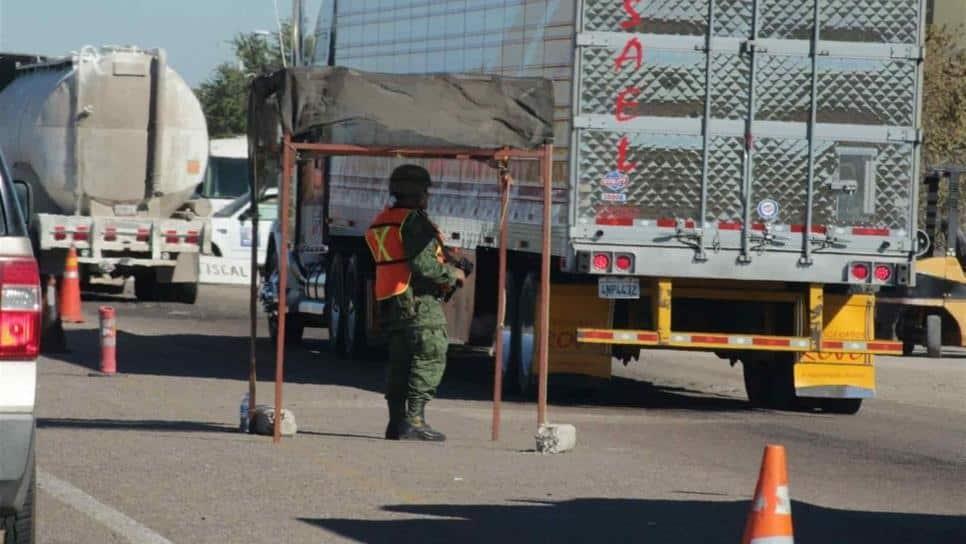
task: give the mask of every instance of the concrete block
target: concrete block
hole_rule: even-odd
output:
[[[536,437],[536,448],[539,453],[563,453],[574,449],[576,445],[576,430],[573,425],[565,424],[550,424],[541,426],[538,430]]]
[[[251,428],[253,433],[263,435],[274,435],[275,411],[273,406],[263,405],[257,405],[252,418]],[[283,408],[281,422],[281,435],[286,436],[294,436],[297,432],[297,426],[294,415],[291,411]]]

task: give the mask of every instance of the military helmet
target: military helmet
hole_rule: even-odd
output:
[[[389,186],[389,190],[392,195],[398,197],[416,197],[421,196],[428,191],[431,184],[431,180],[430,175],[427,170],[417,165],[407,164],[398,167],[394,169],[390,177]]]

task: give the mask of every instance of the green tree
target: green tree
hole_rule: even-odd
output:
[[[273,33],[269,36],[253,33],[239,33],[230,41],[236,61],[222,63],[215,68],[209,78],[195,90],[206,117],[210,137],[217,138],[242,134],[246,133],[248,89],[251,79],[259,74],[271,72],[282,68],[284,64],[278,33]],[[285,22],[282,26],[286,53],[291,52],[291,25]]]
[[[966,165],[966,52],[957,45],[955,37],[960,28],[949,29],[943,26],[930,26],[927,37],[927,49],[925,67],[923,110],[924,145],[923,156],[925,168],[951,164]]]

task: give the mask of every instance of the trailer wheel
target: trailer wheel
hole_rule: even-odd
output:
[[[520,287],[519,294],[516,298],[516,320],[512,343],[515,351],[508,378],[514,392],[526,398],[533,398],[536,393],[536,373],[534,368],[537,340],[535,323],[537,314],[537,302],[539,291],[539,280],[535,273],[528,273]]]
[[[285,332],[285,344],[289,346],[296,346],[301,345],[303,339],[305,326],[301,315],[289,313],[286,317]],[[271,339],[273,343],[277,342],[278,334],[278,314],[277,311],[269,315],[268,319],[269,331]]]
[[[365,279],[362,275],[361,257],[357,254],[350,257],[346,266],[346,273],[344,279],[345,292],[343,309],[344,335],[342,354],[348,359],[359,359],[364,357],[367,345],[366,330],[366,307],[367,303]]]
[[[196,303],[198,295],[198,281],[190,283],[177,283],[169,284],[169,288],[171,291],[173,300],[182,303],[192,305]]]
[[[926,344],[928,357],[933,358],[941,358],[942,354],[942,319],[940,315],[927,315],[926,322]]]
[[[160,300],[161,296],[160,284],[158,283],[154,270],[149,270],[136,273],[134,277],[135,281],[134,289],[136,297],[139,301],[146,302],[155,302]]]
[[[794,386],[794,362],[791,354],[766,352],[755,354],[748,354],[742,360],[744,379],[747,397],[752,406],[782,410],[795,410],[799,405]]]
[[[326,279],[326,307],[329,337],[329,346],[333,353],[338,354],[344,353],[345,337],[344,307],[345,301],[345,269],[344,257],[337,253],[331,259]]]
[[[517,300],[518,296],[517,281],[513,273],[508,269],[505,280],[506,304],[504,322],[502,328],[499,332],[503,337],[502,370],[502,384],[504,393],[516,393],[515,369],[518,356],[517,313]]]
[[[767,392],[770,386],[770,378],[767,373],[763,363],[749,355],[741,360],[742,364],[744,383],[747,397],[752,407],[767,407],[768,403],[767,398]]]

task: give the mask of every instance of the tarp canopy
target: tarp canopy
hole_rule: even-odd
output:
[[[449,148],[511,148],[531,149],[553,141],[553,89],[551,81],[540,78],[514,78],[478,75],[406,75],[364,72],[340,67],[300,67],[286,69],[256,79],[252,86],[250,129],[261,143],[278,142],[278,126],[298,138],[321,143],[377,147],[412,148],[444,147]]]

